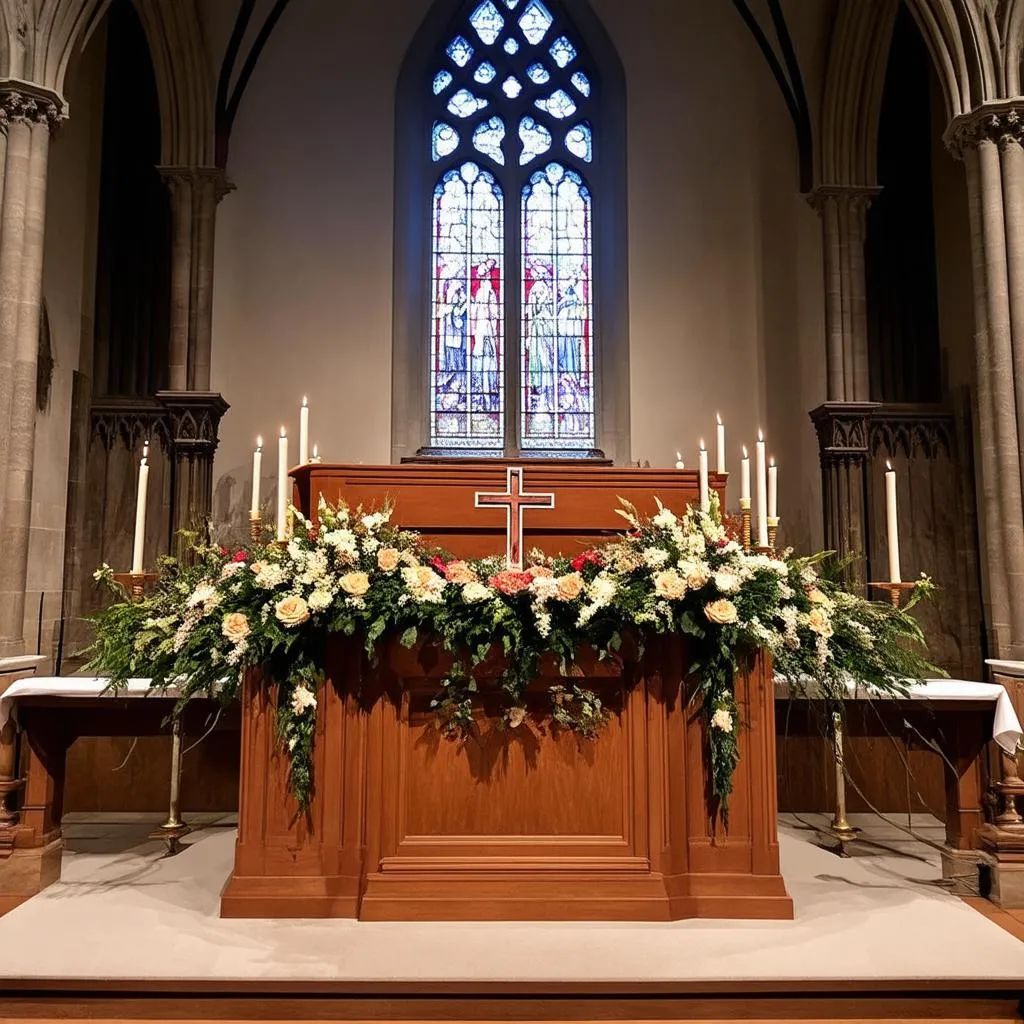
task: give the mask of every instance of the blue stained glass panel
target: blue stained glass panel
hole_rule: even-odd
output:
[[[550,97],[537,99],[535,105],[555,118],[562,119],[573,115],[577,109],[575,102],[570,95],[561,89],[557,89]]]
[[[550,149],[552,142],[552,137],[548,128],[531,117],[527,116],[521,120],[519,128],[519,135],[523,145],[520,160],[520,165],[525,165],[538,156],[542,155]]]
[[[516,98],[520,93],[522,89],[521,83],[513,76],[509,76],[502,84],[502,88],[505,95],[511,99]]]
[[[489,62],[484,61],[477,69],[474,74],[474,80],[481,84],[489,84],[496,76],[497,72],[494,66]]]
[[[591,92],[591,85],[587,76],[582,72],[577,71],[572,75],[571,80],[574,87],[585,97],[589,97]]]
[[[591,195],[579,176],[556,163],[532,174],[522,194],[521,223],[522,240],[521,339],[522,446],[550,449],[590,449],[595,443],[593,351]]]
[[[435,189],[433,209],[433,278],[431,368],[431,444],[440,447],[501,451],[503,447],[505,390],[503,370],[504,326],[502,311],[504,283],[503,193],[493,176],[470,161],[445,174]]]
[[[433,81],[433,91],[436,96],[444,91],[451,83],[453,79],[452,74],[446,70],[442,70],[435,75]]]
[[[567,37],[563,35],[557,38],[551,46],[549,51],[552,57],[559,68],[564,68],[576,58],[577,52],[575,48]]]
[[[465,67],[472,58],[474,51],[472,46],[463,36],[459,35],[450,43],[446,51],[449,57],[460,67]]]
[[[504,165],[504,155],[502,149],[502,143],[506,134],[505,126],[502,120],[495,116],[480,124],[475,130],[473,136],[473,145],[478,151],[492,159],[500,165]]]
[[[541,41],[553,22],[553,18],[548,10],[540,0],[530,0],[520,16],[518,23],[527,41],[533,45],[537,45]]]
[[[542,64],[538,63],[533,63],[527,68],[526,73],[529,78],[536,84],[544,84],[550,80],[550,74]]]
[[[469,18],[470,23],[485,44],[490,45],[496,41],[504,26],[504,19],[497,8],[491,0],[487,0],[480,4]]]
[[[519,45],[516,39],[509,37],[504,42],[503,47],[506,53],[510,55],[513,55],[518,52]]]
[[[449,124],[442,122],[435,122],[432,131],[432,152],[433,160],[437,161],[451,154],[458,147],[460,139],[457,131]]]
[[[582,123],[570,129],[566,135],[566,146],[570,153],[588,163],[592,161],[592,130],[588,123]]]
[[[450,112],[461,118],[466,118],[471,116],[488,105],[488,101],[475,96],[463,87],[455,93],[449,101],[447,107]]]

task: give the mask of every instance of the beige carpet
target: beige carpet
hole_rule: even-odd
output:
[[[209,821],[176,858],[162,857],[162,844],[145,841],[150,822],[89,816],[71,823],[61,882],[0,919],[0,977],[346,980],[666,981],[834,979],[1024,979],[1024,944],[941,888],[936,854],[867,817],[857,821],[867,832],[855,856],[844,860],[814,846],[804,824],[788,817],[781,830],[783,870],[797,910],[794,922],[560,923],[360,923],[349,921],[220,920],[218,898],[232,864],[234,831],[229,820]],[[942,832],[931,819],[914,823],[938,839]]]

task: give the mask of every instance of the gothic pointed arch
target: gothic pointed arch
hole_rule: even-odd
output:
[[[416,455],[547,456],[629,458],[629,385],[625,202],[625,89],[622,68],[610,40],[585,0],[437,0],[411,44],[399,78],[396,109],[395,304],[393,351],[392,453],[395,461]]]

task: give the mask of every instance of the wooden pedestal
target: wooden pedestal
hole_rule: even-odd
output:
[[[315,791],[309,811],[301,814],[287,791],[287,763],[275,734],[274,690],[253,674],[244,687],[239,833],[234,872],[222,898],[223,917],[356,917],[369,920],[667,920],[690,917],[791,918],[794,911],[779,871],[776,819],[774,704],[769,665],[760,658],[736,684],[744,725],[740,738],[741,757],[727,830],[712,826],[706,786],[706,744],[699,712],[683,686],[684,654],[680,641],[667,639],[624,675],[606,663],[585,664],[585,684],[599,689],[613,716],[597,740],[584,740],[549,725],[547,689],[555,674],[540,679],[526,701],[533,714],[516,730],[503,727],[487,696],[488,678],[480,679],[484,708],[474,736],[462,743],[441,736],[429,705],[444,667],[436,649],[389,649],[376,669],[368,669],[354,643],[338,639],[328,653],[329,682],[320,690],[315,748]]]

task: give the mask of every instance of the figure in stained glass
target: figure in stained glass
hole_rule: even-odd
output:
[[[496,282],[496,267],[493,260],[487,260],[474,269],[473,292],[471,313],[474,408],[487,412],[494,412],[498,407],[498,357],[499,311],[498,293],[500,289],[500,282]]]

